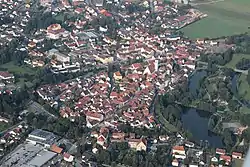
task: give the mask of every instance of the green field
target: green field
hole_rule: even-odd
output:
[[[36,73],[36,69],[28,66],[29,65],[24,65],[20,66],[16,65],[12,62],[7,63],[2,65],[0,65],[0,71],[7,71],[14,74],[15,75],[22,75],[27,74],[31,76],[34,76]],[[15,79],[17,84],[19,85],[23,85],[21,84],[26,83],[26,84],[29,88],[31,85],[30,79],[24,77],[20,77]]]
[[[243,74],[241,74],[238,80],[238,92],[239,96],[243,97],[244,99],[250,101],[250,87],[247,81],[247,76]]]
[[[232,68],[236,68],[236,64],[241,60],[244,58],[246,59],[250,59],[250,55],[244,54],[234,54],[231,61],[225,65],[225,67]]]
[[[204,13],[205,13],[209,16],[188,26],[181,29],[184,33],[185,35],[190,37],[191,38],[200,38],[211,37],[209,38],[216,37],[227,36],[231,35],[236,34],[247,32],[249,31],[248,27],[250,26],[250,0],[226,0],[224,1],[218,2],[211,4],[205,4],[194,6],[198,9]]]
[[[4,131],[5,130],[9,127],[9,124],[8,124],[4,122],[0,122],[0,132]]]
[[[35,74],[35,70],[30,67],[23,65],[25,66],[20,66],[16,65],[12,62],[7,63],[2,65],[0,65],[0,68],[5,69],[9,72],[16,74],[28,74],[32,75]]]

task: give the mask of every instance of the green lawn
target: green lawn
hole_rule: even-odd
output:
[[[239,96],[243,97],[245,100],[249,100],[250,102],[250,87],[247,81],[247,76],[243,74],[242,73],[238,80],[238,92]]]
[[[21,66],[18,66],[13,63],[14,62],[10,62],[2,65],[0,65],[0,68],[5,69],[10,72],[16,74],[28,74],[32,75],[35,74],[35,70],[32,68],[25,65]]]
[[[21,75],[25,74],[32,75],[32,76],[35,75],[36,71],[36,69],[28,66],[29,65],[24,65],[20,66],[16,65],[12,62],[7,63],[2,65],[0,65],[0,71],[5,70],[9,72],[14,74],[15,75],[20,74],[18,75],[22,74]],[[30,87],[32,86],[32,84],[29,80],[28,78],[22,78],[18,77],[20,78],[16,78],[16,84],[21,85],[24,83],[26,83],[27,86]]]
[[[183,28],[182,30],[186,36],[188,36],[191,38],[197,38],[214,37],[227,36],[235,34],[237,34],[249,31],[248,27],[250,26],[250,20],[249,22],[250,14],[250,0],[225,0],[225,1],[212,4],[205,4],[196,6],[199,10],[208,15],[209,16],[188,26]]]
[[[0,122],[0,132],[4,131],[5,130],[9,127],[9,124],[8,124],[4,122]]]
[[[224,66],[227,66],[225,67],[232,68],[236,68],[236,64],[243,58],[250,59],[250,55],[244,54],[234,54],[232,60]]]

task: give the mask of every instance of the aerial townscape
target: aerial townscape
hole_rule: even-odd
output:
[[[0,0],[0,167],[242,167],[246,158],[250,142],[250,25],[250,0],[102,0]]]

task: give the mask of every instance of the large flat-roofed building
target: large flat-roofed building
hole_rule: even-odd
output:
[[[98,40],[99,36],[96,32],[93,31],[95,30],[86,30],[86,31],[78,33],[77,36],[78,40],[83,41],[87,41],[94,42]]]
[[[104,2],[102,1],[104,0],[91,0],[92,4],[96,6],[97,7],[102,7]]]
[[[39,145],[34,145],[30,143],[27,143],[21,146],[13,152],[8,155],[4,158],[3,164],[1,164],[1,167],[40,167],[47,163],[50,160],[58,154],[44,149],[43,146]]]
[[[25,140],[32,143],[33,144],[39,144],[43,145],[43,146],[48,148],[49,147],[56,142],[59,138],[59,137],[50,132],[39,129],[37,129],[35,130],[29,134],[28,138]]]

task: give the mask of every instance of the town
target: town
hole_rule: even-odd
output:
[[[229,44],[226,38],[216,39],[203,38],[199,39],[191,39],[185,36],[180,30],[207,17],[207,14],[200,11],[185,2],[181,3],[158,0],[143,1],[117,0],[25,0],[0,0],[0,95],[1,99],[0,114],[0,163],[2,167],[49,166],[83,166],[153,166],[158,167],[162,166],[215,167],[233,166],[244,161],[247,152],[235,150],[240,141],[230,148],[210,146],[208,142],[200,142],[189,137],[183,130],[172,125],[170,119],[166,120],[158,107],[162,99],[189,82],[191,76],[201,69],[210,68],[211,64],[204,61],[202,56],[209,54],[224,54],[236,48],[236,44]],[[239,125],[236,129],[240,138],[248,126]],[[178,130],[173,133],[172,126]],[[180,104],[178,100],[173,103]]]

